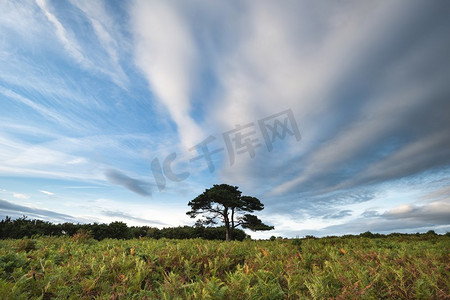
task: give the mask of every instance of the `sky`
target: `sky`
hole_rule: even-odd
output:
[[[353,1],[284,0],[280,1],[211,1],[207,0],[173,1],[40,0],[32,1],[0,0],[0,216],[37,218],[53,222],[107,223],[120,220],[130,225],[161,227],[192,225],[196,222],[187,216],[188,202],[215,184],[223,183],[238,186],[244,195],[258,197],[266,208],[256,214],[267,224],[275,226],[275,231],[250,233],[253,238],[317,236],[355,234],[367,231],[383,233],[402,232],[450,232],[450,2],[445,0]]]

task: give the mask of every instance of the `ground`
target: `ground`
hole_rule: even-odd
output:
[[[410,235],[374,238],[358,237],[343,237],[264,241],[222,242],[224,241],[149,239],[117,240],[109,239],[98,241],[85,237],[41,237],[30,239],[0,241],[0,299],[227,299],[320,299],[329,298],[346,299],[365,298],[370,299],[391,298],[414,299],[450,299],[449,272],[450,237],[435,235]]]

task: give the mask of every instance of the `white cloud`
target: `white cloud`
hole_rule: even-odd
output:
[[[54,14],[49,10],[48,4],[46,0],[36,0],[36,3],[40,8],[47,18],[49,22],[51,22],[55,28],[57,37],[71,56],[77,60],[77,62],[83,65],[91,65],[86,59],[82,53],[80,48],[76,41],[70,39],[67,32],[65,28]]]
[[[79,157],[74,159],[73,159],[67,162],[67,164],[80,164],[85,163],[88,161],[84,158]]]
[[[409,213],[413,211],[413,206],[409,204],[405,204],[394,208],[386,213],[388,215],[392,215],[392,216],[405,214]]]
[[[13,91],[0,86],[0,93],[7,97],[23,104],[31,108],[43,116],[52,121],[56,121],[60,125],[73,127],[75,128],[79,126],[58,113],[51,110],[41,105],[40,105],[29,99],[20,95]]]
[[[0,174],[27,176],[31,175],[43,178],[49,178],[74,179],[91,182],[105,181],[103,174],[105,169],[118,168],[123,168],[127,169],[148,159],[145,155],[143,150],[154,151],[158,150],[157,142],[161,141],[163,148],[168,146],[164,144],[167,140],[163,139],[156,141],[147,135],[120,135],[88,136],[77,138],[70,138],[57,135],[48,135],[50,141],[37,144],[26,142],[0,134],[0,158]],[[150,182],[150,173],[146,172],[144,177],[146,181]],[[98,153],[108,153],[99,157]],[[136,176],[132,170],[130,175]]]
[[[90,221],[94,220],[107,223],[119,220],[120,219],[126,222],[130,225],[150,225],[138,219],[152,220],[154,225],[152,225],[160,228],[164,226],[160,224],[166,224],[164,227],[171,226],[190,225],[194,222],[186,215],[187,207],[176,205],[162,201],[158,203],[152,202],[142,204],[130,203],[103,198],[99,198],[95,200],[80,204],[79,203],[71,205],[71,209],[79,211],[77,217],[83,214],[84,218]],[[115,214],[105,214],[105,210],[110,213],[112,209]],[[134,221],[131,217],[130,216],[134,217]]]
[[[40,190],[40,192],[50,196],[53,196],[54,194],[55,193],[43,190]]]
[[[84,69],[105,75],[111,78],[113,82],[121,88],[125,88],[129,81],[119,62],[119,50],[125,48],[126,42],[122,42],[119,46],[108,29],[112,30],[117,29],[109,16],[106,12],[102,2],[82,2],[78,1],[71,3],[80,9],[91,24],[96,36],[107,55],[107,60],[100,49],[90,48],[90,36],[84,32],[82,37],[78,32],[72,31],[71,27],[62,25],[66,18],[58,18],[56,13],[64,13],[55,9],[48,4],[47,0],[35,0],[37,5],[41,10],[50,24],[54,27],[55,33],[57,38],[68,54],[72,58]],[[38,27],[43,26],[38,23]],[[44,38],[48,39],[48,35]]]
[[[190,98],[193,92],[191,84],[197,75],[196,64],[199,59],[194,39],[183,16],[171,2],[151,1],[136,1],[131,13],[136,46],[135,52],[137,65],[145,75],[152,91],[168,110],[172,119],[176,123],[182,144],[185,148],[189,148],[196,144],[204,137],[200,128],[190,116],[191,108]]]
[[[450,201],[435,201],[420,206],[409,204],[402,205],[390,210],[385,212],[382,216],[388,219],[403,220],[407,223],[409,219],[414,222],[420,221],[429,223],[430,222],[434,222],[438,224],[443,224],[450,225]]]
[[[119,34],[119,29],[116,25],[111,17],[106,10],[104,2],[100,0],[94,1],[75,1],[71,0],[72,5],[77,6],[85,15],[91,24],[98,39],[101,45],[105,50],[109,57],[109,60],[113,70],[110,72],[103,70],[110,75],[116,84],[124,88],[129,83],[129,79],[123,70],[120,64],[120,60],[119,47],[124,47],[124,37]],[[116,39],[114,35],[119,35],[119,39]]]
[[[7,136],[0,135],[0,141],[2,145],[0,149],[1,164],[0,165],[0,174],[4,174],[20,176],[33,176],[51,178],[76,178],[84,180],[90,180],[102,178],[99,170],[98,177],[95,176],[95,170],[98,166],[93,166],[87,160],[81,163],[82,157],[76,155],[72,155],[66,148],[69,144],[64,139],[60,142],[60,146],[57,146],[57,140],[47,143],[43,143],[36,145],[12,139]],[[78,164],[69,164],[70,161],[78,161]]]
[[[19,199],[29,199],[30,197],[31,196],[19,193],[13,193],[13,197]]]

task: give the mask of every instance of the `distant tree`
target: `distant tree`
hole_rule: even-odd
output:
[[[149,238],[158,239],[162,237],[161,230],[155,227],[152,227],[148,228],[145,236]]]
[[[368,231],[365,232],[360,234],[361,237],[372,238],[374,238],[374,234],[372,232]]]
[[[219,185],[215,185],[198,196],[187,204],[192,208],[187,213],[191,218],[195,218],[199,215],[203,215],[204,219],[199,219],[196,224],[197,226],[202,225],[206,225],[217,224],[217,220],[223,222],[225,227],[225,237],[227,241],[232,239],[232,234],[234,229],[239,226],[245,229],[249,229],[253,231],[268,230],[274,229],[274,227],[266,225],[256,216],[251,214],[245,214],[245,212],[251,213],[255,211],[260,211],[264,209],[264,205],[257,198],[248,196],[242,196],[237,186],[231,186],[224,183]]]
[[[125,239],[130,238],[130,231],[126,223],[117,221],[113,222],[111,222],[108,227],[109,231],[109,236],[110,238],[121,239]]]

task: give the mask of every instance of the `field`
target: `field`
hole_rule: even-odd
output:
[[[117,240],[109,239],[98,241],[81,236],[71,237],[43,237],[19,240],[9,239],[0,241],[0,299],[216,299],[353,299],[357,298],[370,299],[450,299],[450,263],[449,259],[450,237],[434,235],[412,235],[376,238],[354,237],[260,241],[247,240],[240,242],[208,241],[197,239],[186,240],[150,239]]]

